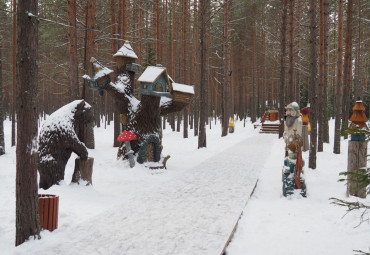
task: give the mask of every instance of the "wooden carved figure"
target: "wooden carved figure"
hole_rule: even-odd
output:
[[[303,143],[302,134],[302,122],[299,111],[299,107],[296,102],[292,102],[286,106],[286,119],[284,127],[284,132],[283,136],[286,144],[287,156],[284,161],[284,165],[282,174],[283,186],[283,195],[286,196],[294,194],[294,190],[300,190],[300,194],[304,197],[306,197],[306,187],[303,174],[304,161],[302,159],[302,147]]]
[[[87,160],[88,154],[85,144],[80,141],[77,135],[80,128],[86,124],[93,121],[93,116],[90,105],[83,100],[76,100],[62,107],[50,115],[48,119],[44,123],[40,131],[39,138],[39,146],[38,150],[39,158],[38,170],[40,174],[39,188],[47,189],[65,179],[64,178],[65,167],[73,151],[83,160]]]
[[[113,56],[116,58],[118,74],[115,82],[110,81],[109,74],[113,72],[94,59],[91,60],[91,69],[84,77],[88,82],[90,88],[101,91],[105,91],[111,96],[114,101],[114,105],[120,114],[122,124],[124,131],[128,131],[136,135],[136,139],[131,142],[131,149],[137,157],[137,162],[142,163],[150,159],[156,162],[163,160],[161,153],[161,141],[160,137],[161,129],[161,124],[160,117],[167,114],[180,111],[186,107],[190,102],[194,94],[194,90],[192,86],[175,83],[172,78],[168,75],[166,68],[160,65],[147,67],[138,80],[140,83],[140,100],[134,96],[134,75],[140,73],[140,66],[134,63],[137,57],[129,43],[125,42],[121,49]],[[123,142],[118,152],[118,156],[127,159],[127,154],[128,150]]]

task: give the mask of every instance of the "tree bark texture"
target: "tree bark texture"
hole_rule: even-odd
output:
[[[232,72],[231,67],[231,23],[230,25],[231,19],[231,0],[224,0],[224,19],[223,42],[223,49],[224,59],[223,57],[224,65],[224,80],[222,88],[223,89],[222,120],[222,132],[221,136],[227,136],[228,132],[228,128],[231,109],[230,97],[231,79]]]
[[[160,17],[159,8],[159,0],[155,0],[154,7],[153,5],[154,11],[153,9],[154,15],[153,13],[154,35],[154,39],[155,55],[156,63],[160,63],[160,24],[159,15]]]
[[[208,51],[207,46],[207,22],[209,15],[208,10],[209,4],[209,0],[200,0],[199,3],[200,27],[200,33],[199,37],[200,41],[200,108],[199,129],[198,144],[198,148],[206,147],[206,127],[207,111],[206,113],[208,98],[208,84],[206,74],[207,71],[206,66],[207,61],[206,60],[207,55]]]
[[[17,6],[17,0],[13,0],[13,18],[12,16],[13,22],[12,45],[13,45],[12,58],[12,114],[11,141],[11,146],[15,146],[16,142],[16,127],[15,129],[16,123],[16,97],[17,77],[16,62],[17,46],[16,48],[17,42],[17,22],[16,18]]]
[[[282,16],[281,37],[281,46],[280,67],[280,83],[279,104],[279,117],[281,121],[283,118],[285,110],[284,111],[285,103],[285,67],[286,45],[286,40],[287,20],[287,16],[288,0],[281,0],[282,4]],[[279,138],[282,137],[283,133],[283,123],[281,122],[279,132]]]
[[[182,62],[183,67],[182,68],[182,80],[184,84],[188,84],[187,73],[187,59],[188,55],[187,48],[187,40],[188,30],[187,32],[189,18],[188,17],[189,13],[188,0],[183,0],[183,12],[182,37],[182,45],[183,45],[182,49],[182,53],[183,57]],[[189,116],[188,112],[188,108],[187,106],[184,110],[184,121],[183,138],[188,138],[188,127],[189,123],[188,122]]]
[[[344,62],[343,83],[343,99],[342,110],[343,108],[342,117],[342,131],[348,129],[348,124],[350,104],[351,85],[352,77],[352,26],[353,4],[353,0],[348,0],[347,9],[347,23],[346,27],[345,50]],[[347,134],[343,137],[347,138]]]
[[[311,107],[310,116],[311,129],[310,138],[309,163],[309,168],[316,169],[316,164],[317,142],[317,113],[318,109],[317,104],[317,95],[316,97],[317,89],[317,37],[316,11],[316,0],[310,0],[309,18],[310,22],[309,24],[310,32],[310,66],[309,91],[309,95]]]
[[[76,19],[76,11],[77,7],[76,4],[76,0],[68,0],[68,23],[69,27],[68,28],[69,50],[69,69],[70,67],[69,76],[69,91],[70,101],[75,100],[79,98],[79,94],[78,71],[77,48],[77,42]]]
[[[257,47],[256,43],[257,45],[256,39],[257,41],[256,35],[257,31],[256,30],[256,15],[257,10],[256,3],[254,3],[252,7],[252,17],[253,15],[252,22],[252,31],[251,29],[252,35],[252,85],[251,106],[251,119],[252,123],[256,122],[257,116],[257,104],[256,99],[258,98],[257,85]],[[288,0],[283,0],[286,1]],[[286,27],[286,22],[285,25]]]
[[[343,0],[338,0],[338,33],[337,56],[337,65],[336,88],[336,96],[335,119],[335,126],[334,141],[334,145],[333,152],[336,154],[340,154],[340,147],[341,131],[342,109],[342,77],[343,55]]]
[[[347,170],[348,172],[357,173],[359,168],[366,168],[367,164],[367,142],[355,141],[349,141],[348,144],[348,163]],[[365,198],[366,196],[366,187],[359,187],[359,184],[352,180],[351,179],[351,177],[348,177],[350,180],[348,180],[347,185],[347,196],[352,195],[352,196],[356,196],[361,198]]]
[[[324,104],[323,105],[324,98],[323,100],[324,94],[324,81],[326,77],[324,77],[324,64],[325,66],[324,59],[324,0],[319,0],[319,64],[318,87],[318,109],[321,109],[317,112],[318,128],[318,146],[317,151],[322,153],[323,149],[323,112]]]
[[[324,89],[323,94],[323,109],[322,107],[323,113],[323,142],[325,143],[329,143],[329,127],[328,98],[328,87],[329,67],[328,62],[329,54],[328,56],[329,36],[329,4],[331,0],[324,0],[324,34],[324,76],[323,85]]]
[[[297,19],[296,26],[296,38],[297,44],[296,42],[295,58],[295,62],[297,66],[301,66],[300,56],[302,51],[301,46],[301,32],[302,30],[300,24],[303,14],[303,6],[304,2],[302,1],[298,1],[297,3],[296,16],[296,21]],[[301,91],[300,87],[301,83],[301,71],[302,70],[299,69],[295,70],[295,95],[296,101],[300,106],[300,97]]]
[[[5,150],[4,133],[4,114],[3,95],[3,74],[2,55],[2,49],[3,51],[2,45],[2,41],[0,38],[0,156],[4,154],[5,154]]]
[[[5,154],[5,150],[4,133],[4,127],[3,123],[4,117],[4,112],[5,114],[3,103],[3,86],[2,67],[2,41],[0,37],[0,155],[1,155]]]
[[[38,20],[29,14],[38,15],[38,0],[23,0],[19,1],[17,13],[17,36],[22,39],[17,42],[17,93],[18,97],[17,104],[18,125],[17,132],[16,163],[16,246],[20,245],[31,236],[39,237],[40,231],[38,204],[37,171],[38,160],[37,147],[37,137],[38,131],[37,120],[38,116],[37,107],[37,78],[38,72],[37,59],[38,37]]]
[[[86,20],[85,43],[85,70],[87,70],[90,62],[90,58],[94,55],[94,47],[95,31],[94,33],[95,25],[96,4],[96,0],[92,0],[87,2]],[[81,139],[89,149],[95,149],[94,134],[94,124],[93,122],[86,125],[86,129],[84,129],[82,133]],[[93,97],[92,93],[86,87],[86,80],[84,80],[83,90],[82,94],[82,98],[84,99],[94,107]]]
[[[289,0],[289,65],[288,76],[289,78],[287,92],[288,102],[290,102],[297,101],[295,97],[295,92],[294,94],[295,89],[294,82],[294,1],[296,0]]]

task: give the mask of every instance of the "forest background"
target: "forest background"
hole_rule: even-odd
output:
[[[74,99],[82,97],[94,106],[96,120],[95,124],[99,126],[102,119],[108,124],[114,119],[112,103],[107,94],[101,97],[87,88],[82,76],[86,71],[91,55],[112,69],[116,67],[112,56],[128,39],[139,58],[137,62],[144,67],[160,63],[167,68],[170,75],[177,82],[194,85],[196,94],[190,107],[181,113],[168,116],[172,129],[180,131],[180,121],[185,120],[184,137],[188,135],[188,126],[194,129],[194,135],[198,135],[199,117],[203,111],[205,116],[223,116],[223,135],[227,135],[227,125],[230,117],[236,114],[241,120],[250,115],[253,123],[268,109],[278,109],[282,115],[284,105],[296,100],[302,108],[311,102],[312,124],[318,121],[318,143],[318,151],[322,150],[322,143],[328,141],[327,121],[331,117],[343,120],[345,128],[354,100],[359,98],[365,101],[366,114],[369,115],[369,15],[370,3],[364,0],[334,1],[330,0],[308,1],[280,0],[258,0],[253,1],[231,0],[220,1],[202,0],[160,0],[147,1],[113,0],[68,1],[56,0],[38,0],[39,33],[37,93],[38,111],[41,116],[49,114]],[[16,48],[15,1],[2,1],[0,3],[0,37],[2,72],[1,84],[3,117],[8,116],[15,122]],[[12,144],[15,145],[15,130],[12,136]],[[136,83],[135,95],[139,97],[139,91]]]
[[[209,117],[218,116],[222,123],[222,136],[227,136],[230,117],[236,117],[245,121],[248,115],[253,123],[269,109],[279,109],[280,116],[284,116],[284,105],[296,100],[302,109],[310,103],[310,114],[311,130],[308,168],[316,169],[316,152],[323,151],[323,143],[329,143],[329,135],[334,136],[333,153],[340,153],[340,136],[347,127],[352,105],[357,100],[363,100],[369,117],[369,42],[370,2],[365,0],[309,0],[305,1],[283,0],[261,0],[257,1],[227,0],[218,1],[210,0],[155,0],[151,1],[109,0],[69,1],[53,0],[6,1],[0,0],[0,155],[5,153],[3,125],[2,120],[9,117],[12,122],[11,146],[16,144],[16,123],[18,123],[17,136],[17,184],[24,185],[20,177],[36,176],[36,166],[32,146],[37,133],[36,122],[72,100],[82,98],[93,106],[95,114],[95,125],[114,123],[113,145],[118,146],[116,138],[120,131],[119,114],[114,114],[112,101],[106,94],[102,97],[87,88],[86,83],[82,78],[88,68],[90,58],[94,57],[111,69],[116,69],[112,55],[128,40],[139,57],[137,62],[143,66],[162,64],[176,82],[194,85],[195,96],[190,106],[181,112],[163,117],[163,129],[168,121],[172,129],[179,132],[183,121],[183,137],[187,138],[189,128],[199,137],[198,148],[206,147],[206,125],[212,126]],[[23,201],[20,194],[27,195],[27,187],[17,187],[17,203]],[[335,118],[335,134],[329,134],[328,123],[329,118]],[[33,166],[29,172],[23,170],[30,162]],[[16,226],[21,227],[26,222],[32,223],[37,220],[26,220]],[[32,192],[37,202],[37,190],[35,185]],[[134,95],[140,97],[137,82]],[[17,244],[21,243],[23,238],[17,234]],[[94,142],[84,141],[90,149]],[[37,230],[38,226],[28,228]]]

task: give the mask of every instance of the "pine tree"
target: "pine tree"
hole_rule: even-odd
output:
[[[317,90],[317,49],[316,45],[317,39],[316,9],[316,0],[310,0],[309,18],[310,20],[309,26],[310,28],[310,74],[309,95],[311,107],[310,117],[311,129],[310,139],[309,162],[309,168],[316,169],[316,164],[317,142],[317,111],[319,110],[317,106],[316,94]]]
[[[20,245],[31,236],[39,236],[40,230],[38,204],[37,169],[38,159],[36,144],[38,131],[37,121],[38,117],[37,106],[37,76],[38,72],[37,63],[38,33],[38,20],[29,14],[38,15],[38,4],[37,0],[20,0],[18,4],[17,17],[17,36],[22,39],[17,41],[17,93],[18,97],[17,106],[18,121],[17,134],[16,163],[16,246]]]

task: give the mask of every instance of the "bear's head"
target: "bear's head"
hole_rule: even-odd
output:
[[[87,124],[93,121],[94,119],[94,117],[93,112],[91,107],[88,103],[83,100],[79,100],[82,102],[79,102],[76,106],[76,110],[74,114],[74,117],[75,123],[82,124]]]

